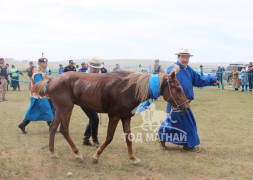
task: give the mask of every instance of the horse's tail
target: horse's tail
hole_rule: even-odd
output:
[[[32,87],[32,91],[39,95],[43,97],[44,96],[48,96],[47,89],[48,89],[47,87],[49,83],[49,82],[51,79],[52,78],[48,77],[47,78],[37,83]]]

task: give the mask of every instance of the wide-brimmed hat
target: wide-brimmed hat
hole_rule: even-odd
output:
[[[180,51],[174,55],[186,55],[193,56],[192,53],[191,55],[188,49],[181,48],[183,49],[180,49]]]
[[[88,64],[88,66],[95,68],[103,68],[104,66],[101,62],[97,57],[93,57]]]

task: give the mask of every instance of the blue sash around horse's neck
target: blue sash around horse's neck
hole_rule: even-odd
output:
[[[158,74],[151,74],[151,76],[149,82],[149,93],[150,99],[149,99],[146,101],[142,103],[136,108],[133,111],[132,109],[132,114],[140,113],[141,112],[146,110],[151,104],[154,100],[158,99],[158,98],[160,95],[160,86]]]

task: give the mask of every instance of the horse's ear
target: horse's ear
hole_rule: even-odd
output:
[[[173,71],[170,75],[171,79],[174,79],[176,75],[175,71]]]
[[[169,82],[169,81],[174,79],[176,77],[176,73],[174,71],[170,72],[169,74],[167,74],[164,76],[167,82]]]
[[[170,74],[165,74],[164,78],[167,80],[170,78]]]

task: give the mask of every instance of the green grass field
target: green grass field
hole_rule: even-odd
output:
[[[57,132],[55,145],[59,158],[51,160],[48,148],[49,131],[45,122],[32,122],[27,127],[28,134],[22,134],[17,126],[22,120],[29,105],[29,94],[27,86],[22,84],[21,91],[9,91],[6,98],[10,101],[0,103],[1,114],[0,119],[0,179],[66,179],[68,171],[74,173],[69,179],[253,179],[253,125],[252,104],[253,96],[248,92],[243,93],[230,90],[217,90],[213,88],[195,89],[195,100],[190,104],[197,121],[199,134],[201,141],[201,153],[189,153],[181,151],[180,147],[169,145],[169,150],[165,151],[160,148],[157,142],[152,142],[134,143],[133,146],[135,154],[142,160],[142,166],[134,166],[128,158],[126,146],[122,133],[123,133],[121,124],[119,123],[114,139],[102,155],[98,164],[94,165],[91,161],[91,157],[95,151],[95,147],[86,147],[82,145],[83,132],[88,119],[78,106],[75,107],[72,116],[70,126],[70,131],[72,138],[84,156],[84,163],[78,163],[74,158],[74,154],[61,134]],[[102,143],[105,139],[108,119],[105,113],[102,116],[102,125],[99,126],[99,138]],[[132,120],[132,127],[142,125],[142,119],[140,115],[135,115]],[[160,99],[156,102],[156,109],[160,111],[164,111],[167,103]]]

